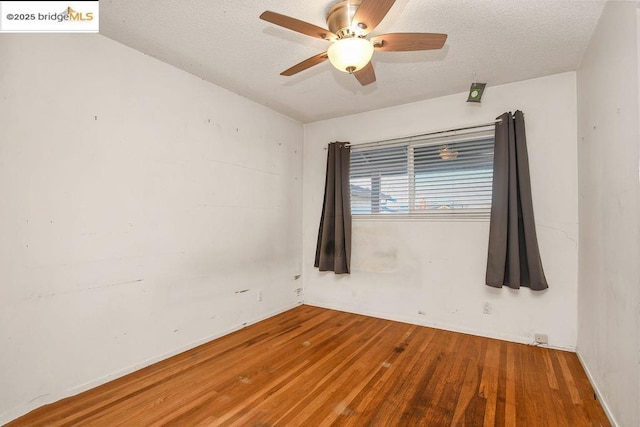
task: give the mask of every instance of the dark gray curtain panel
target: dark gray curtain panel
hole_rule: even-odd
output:
[[[548,288],[541,261],[536,233],[532,201],[529,167],[525,132],[524,117],[522,111],[516,111],[513,116],[509,113],[505,113],[498,118],[502,121],[496,123],[494,156],[493,189],[486,280],[488,286],[500,288],[504,285],[516,289],[524,286],[534,290],[543,290]]]
[[[321,271],[333,271],[337,274],[350,274],[351,233],[350,186],[349,181],[350,149],[347,142],[335,142],[328,145],[328,151],[324,199],[319,229],[315,261],[315,266]]]

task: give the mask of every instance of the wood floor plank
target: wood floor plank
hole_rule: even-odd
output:
[[[452,424],[453,426],[464,425],[464,420],[465,414],[469,412],[469,409],[479,384],[478,366],[471,361],[475,358],[475,353],[471,360],[467,361],[464,371],[464,376],[454,409]]]
[[[509,426],[513,426],[517,425],[517,411],[518,401],[516,398],[516,383],[518,379],[516,376],[515,349],[513,343],[508,343],[507,346],[506,369],[506,385],[505,408],[505,425]]]
[[[568,352],[563,352],[564,355],[568,362],[568,365],[573,373],[575,381],[583,402],[588,402],[592,400],[597,400],[596,394],[587,377],[584,373],[584,370],[576,354]],[[594,405],[584,404],[579,406],[585,411],[586,411],[585,418],[589,420],[598,420],[598,410],[600,409],[600,405]],[[593,423],[594,426],[600,426],[596,423]]]
[[[479,391],[480,395],[486,399],[486,406],[483,421],[484,427],[488,427],[496,425],[496,413],[498,398],[498,394],[500,367],[500,343],[496,341],[490,341],[484,356],[484,361]]]
[[[478,337],[308,306],[302,306],[238,331],[78,395],[40,408],[8,424],[12,426],[166,426],[288,426],[292,425],[335,426],[512,426],[516,425],[555,426],[606,426],[610,425],[575,354]]]
[[[546,349],[533,347],[530,352],[532,355],[531,363],[534,370],[534,375],[528,377],[528,385],[532,390],[535,399],[540,402],[538,412],[543,408],[554,408],[543,417],[538,417],[541,421],[541,425],[554,426],[568,426],[565,413],[562,409],[561,402],[555,402],[554,393],[557,389],[557,382],[549,369],[550,364],[548,362],[549,358]],[[544,378],[545,376],[548,382],[538,381],[538,378]]]

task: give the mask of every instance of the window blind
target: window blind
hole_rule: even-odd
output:
[[[461,219],[488,219],[491,209],[494,133],[493,127],[461,131],[440,133],[434,136],[416,137],[352,146],[350,166],[351,208],[354,219],[396,218]]]

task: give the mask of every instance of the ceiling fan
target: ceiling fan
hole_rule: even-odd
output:
[[[291,30],[313,37],[322,39],[332,42],[327,51],[311,57],[282,72],[282,76],[291,76],[323,62],[328,59],[338,70],[355,75],[356,79],[364,86],[373,83],[376,79],[371,59],[374,51],[416,51],[442,49],[448,35],[435,33],[392,33],[374,36],[368,39],[365,37],[382,21],[396,0],[344,0],[334,5],[330,8],[326,18],[328,30],[324,28],[284,15],[267,10],[260,15],[261,19]]]

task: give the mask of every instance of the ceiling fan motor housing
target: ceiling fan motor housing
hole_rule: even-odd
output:
[[[356,36],[360,36],[357,26],[351,27],[352,20],[361,2],[360,0],[346,0],[338,3],[331,7],[327,15],[327,25],[330,31],[338,36],[338,38],[344,38]]]

